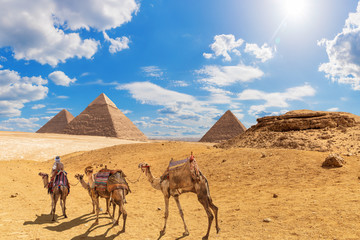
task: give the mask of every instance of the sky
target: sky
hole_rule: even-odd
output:
[[[227,110],[231,110],[246,127],[256,124],[256,119],[264,116],[279,115],[292,110],[305,109],[323,111],[341,111],[360,115],[360,2],[353,0],[251,0],[116,0],[0,0],[0,131],[35,132],[61,110],[66,109],[76,117],[99,95],[104,92],[130,120],[149,138],[201,138]]]

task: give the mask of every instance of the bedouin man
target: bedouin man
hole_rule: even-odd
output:
[[[55,178],[59,171],[63,171],[64,170],[64,166],[62,162],[61,164],[60,157],[61,156],[56,156],[55,159],[55,161],[52,168],[51,173],[51,177],[49,185],[49,192],[54,182]]]

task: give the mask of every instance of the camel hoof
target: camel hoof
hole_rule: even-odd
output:
[[[115,226],[119,225],[118,221],[117,221],[113,223],[113,226]]]
[[[122,233],[126,232],[125,231],[125,229],[123,229],[119,232]]]
[[[99,223],[99,221],[97,219],[94,223],[94,225],[98,225]]]
[[[183,233],[184,238],[185,236],[189,236],[189,232],[187,231]]]
[[[217,234],[220,232],[220,228],[215,229],[217,230]]]
[[[67,218],[67,215],[64,215],[64,218]]]
[[[201,239],[204,240],[208,240],[208,236],[205,236]]]
[[[53,223],[55,220],[56,219],[52,219]]]
[[[161,230],[160,232],[160,236],[166,235],[165,234],[165,230]]]

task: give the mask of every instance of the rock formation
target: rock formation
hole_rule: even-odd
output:
[[[143,141],[148,139],[116,106],[106,95],[102,93],[92,102],[88,106],[85,110],[70,122],[64,130],[63,133],[67,134],[82,135],[89,135],[100,136],[115,137],[123,139],[134,140],[138,140]]]
[[[323,152],[332,151],[342,152],[342,154],[360,154],[360,117],[353,114],[341,112],[333,112],[301,110],[292,111],[280,116],[270,116],[257,119],[258,123],[250,128],[245,132],[217,146],[224,148],[236,147],[267,148],[278,148],[295,149],[317,151]]]
[[[246,131],[246,128],[230,110],[227,110],[223,115],[208,131],[200,140],[200,142],[219,142],[230,139]]]
[[[56,115],[51,119],[36,132],[37,133],[62,133],[64,129],[68,124],[68,123],[74,119],[74,117],[71,113],[64,109],[63,109]]]

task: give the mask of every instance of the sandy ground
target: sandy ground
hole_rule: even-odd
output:
[[[146,162],[151,165],[154,176],[160,176],[171,158],[182,159],[188,156],[193,151],[202,172],[207,176],[213,201],[219,208],[220,233],[217,235],[213,224],[209,239],[360,239],[360,187],[359,182],[360,158],[356,156],[344,156],[347,163],[343,168],[327,169],[320,167],[328,153],[293,150],[271,149],[250,149],[242,148],[220,149],[204,144],[177,142],[160,142],[119,145],[91,151],[62,156],[70,180],[73,185],[67,201],[67,210],[68,218],[63,218],[58,204],[56,221],[51,223],[50,208],[50,198],[43,187],[38,172],[49,172],[53,161],[34,161],[22,160],[0,161],[0,225],[1,239],[158,239],[164,220],[164,201],[161,192],[153,189],[137,167],[140,162]],[[122,225],[113,227],[108,216],[102,213],[99,225],[94,226],[95,216],[90,213],[92,209],[90,198],[74,177],[75,173],[83,173],[83,169],[90,164],[99,170],[104,163],[110,168],[121,168],[128,176],[128,180],[134,181],[141,176],[138,182],[130,184],[132,192],[127,197],[128,202],[125,206],[128,213],[128,218],[125,233],[120,233]],[[205,212],[194,194],[188,193],[180,197],[190,235],[182,239],[200,239],[206,233],[207,219]],[[180,239],[183,232],[183,226],[175,202],[171,199],[167,233],[160,239]],[[100,204],[105,209],[105,202],[101,199]],[[9,142],[8,149],[13,147]],[[268,218],[270,222],[263,222]]]
[[[136,141],[124,140],[115,138],[91,136],[73,135],[42,133],[11,132],[10,132],[0,131],[0,160],[10,160],[19,159],[40,161],[44,161],[59,155],[64,155],[69,153],[87,151],[106,147],[115,145],[124,144],[136,143]]]

